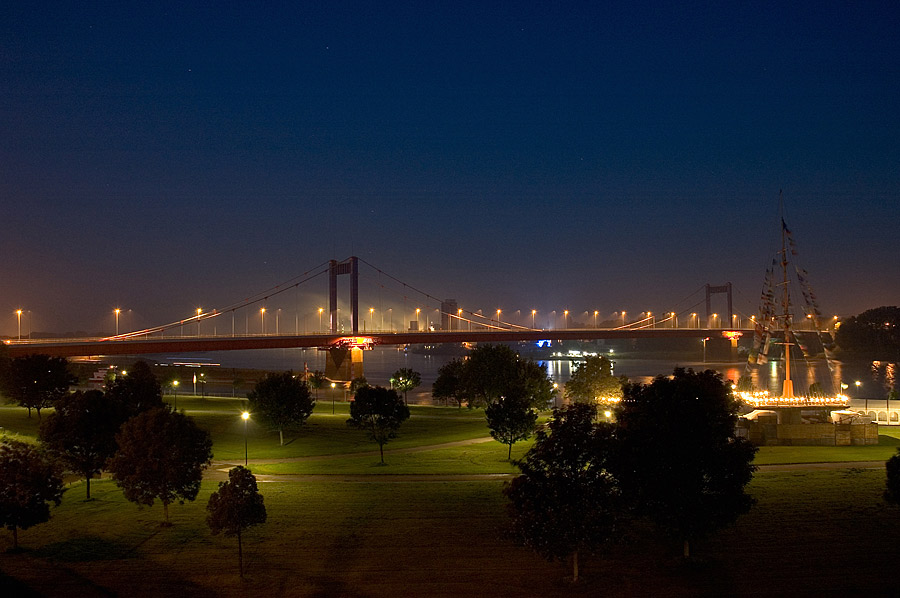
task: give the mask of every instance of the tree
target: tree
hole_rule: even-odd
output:
[[[900,307],[892,306],[885,306],[869,310],[841,322],[835,333],[835,342],[844,351],[855,354],[867,360],[881,360],[892,361],[900,359]]]
[[[86,481],[86,499],[90,500],[90,481],[93,476],[100,473],[105,464],[114,454],[117,448],[115,436],[122,422],[115,410],[112,402],[99,390],[83,392],[78,391],[63,397],[56,402],[54,411],[42,422],[39,432],[39,438],[67,467],[83,476]]]
[[[747,440],[735,436],[738,406],[729,386],[723,383],[721,375],[711,370],[698,372],[676,368],[672,377],[657,376],[651,384],[633,384],[626,387],[623,400],[616,410],[620,443],[619,478],[626,498],[640,514],[650,517],[660,529],[683,541],[685,559],[690,556],[690,542],[732,522],[740,515],[748,511],[755,501],[743,491],[755,469],[752,462],[756,449]]]
[[[437,378],[432,387],[432,394],[433,398],[444,401],[448,400],[452,400],[458,403],[458,407],[461,409],[463,403],[469,399],[463,378],[464,374],[464,362],[460,359],[456,358],[444,364],[439,370]]]
[[[392,387],[403,393],[404,403],[408,405],[407,392],[418,387],[421,383],[421,377],[420,373],[415,371],[410,368],[401,368],[394,372],[390,379],[390,383]]]
[[[516,463],[522,472],[503,489],[510,502],[508,508],[513,521],[513,531],[521,541],[549,560],[573,558],[573,582],[578,580],[578,557],[581,552],[592,552],[615,536],[619,522],[623,519],[619,490],[610,465],[615,453],[613,427],[607,423],[596,423],[596,406],[586,403],[577,403],[555,411],[546,429],[539,430],[534,444],[522,460]]]
[[[126,374],[117,375],[106,387],[106,394],[115,405],[120,415],[122,422],[145,411],[163,406],[162,389],[156,377],[147,363],[143,361],[137,361],[131,367]]]
[[[151,506],[157,498],[163,503],[165,517],[164,525],[169,526],[168,505],[175,500],[194,500],[199,490],[203,470],[212,460],[212,443],[208,432],[198,428],[191,418],[181,413],[172,412],[165,406],[145,411],[127,421],[116,436],[118,450],[107,466],[117,484],[122,488],[126,499],[136,503]]]
[[[60,357],[52,357],[42,354],[34,354],[12,359],[7,368],[3,383],[5,394],[19,405],[26,408],[30,418],[32,409],[36,410],[40,420],[42,408],[50,407],[57,400],[69,392],[69,387],[77,382],[77,378],[69,372],[67,359]]]
[[[501,398],[485,408],[485,414],[492,438],[508,446],[508,460],[510,460],[512,446],[515,442],[529,438],[534,430],[537,419],[537,412],[532,409],[523,394],[512,394]]]
[[[396,436],[396,432],[403,421],[407,420],[410,416],[409,410],[395,390],[377,386],[373,387],[367,386],[358,390],[350,407],[350,417],[347,421],[348,425],[366,431],[370,439],[378,443],[381,456],[381,463],[384,464],[383,447],[388,441]]]
[[[221,532],[226,537],[237,537],[239,553],[239,573],[243,578],[242,539],[243,531],[254,525],[265,523],[267,516],[263,496],[259,494],[256,479],[249,469],[237,465],[229,471],[229,481],[219,483],[218,490],[210,496],[207,506],[207,522],[214,536]]]
[[[434,386],[438,393],[437,397],[451,397],[458,401],[465,400],[471,406],[485,407],[512,392],[514,388],[523,393],[532,408],[539,409],[547,408],[554,393],[552,382],[547,376],[546,368],[529,359],[522,359],[507,345],[478,345],[470,352],[467,359],[449,367],[442,367]]]
[[[368,382],[365,376],[359,376],[352,379],[350,382],[348,390],[349,390],[351,394],[355,394],[361,388],[368,386]]]
[[[573,402],[592,402],[606,405],[619,402],[622,396],[622,380],[614,376],[612,372],[612,363],[606,356],[588,356],[585,361],[577,366],[565,388],[566,397]]]
[[[318,390],[323,387],[327,379],[324,373],[316,369],[313,373],[308,376],[308,383],[310,387],[314,390],[315,396],[315,400],[318,401]]]
[[[13,548],[18,549],[18,529],[24,530],[50,519],[49,503],[59,506],[64,489],[60,471],[58,465],[47,457],[35,446],[15,440],[3,440],[0,444],[0,524],[13,532]]]
[[[283,433],[286,428],[303,425],[311,414],[315,406],[308,387],[302,380],[296,377],[290,372],[268,374],[254,386],[254,390],[247,394],[251,409],[255,414],[259,415],[264,422],[271,426],[279,432],[280,446],[284,445]]]
[[[888,502],[894,504],[900,504],[900,449],[898,449],[896,454],[889,458],[886,463],[886,489],[884,493],[884,499]]]

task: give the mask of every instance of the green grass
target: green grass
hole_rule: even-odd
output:
[[[885,481],[883,471],[841,470],[757,475],[749,488],[759,503],[733,527],[694,545],[695,560],[686,565],[677,558],[678,545],[658,538],[649,528],[638,527],[630,542],[582,561],[583,583],[573,587],[562,580],[570,571],[565,563],[549,563],[507,539],[505,505],[499,482],[339,483],[261,483],[269,520],[244,535],[246,580],[237,578],[236,540],[210,534],[204,523],[205,505],[215,484],[205,483],[196,502],[171,506],[172,528],[161,528],[162,506],[141,509],[128,502],[109,480],[93,484],[96,500],[84,502],[79,488],[69,491],[49,522],[19,533],[25,553],[0,553],[0,572],[43,595],[214,596],[368,596],[373,598],[407,596],[629,596],[892,595],[897,586],[884,568],[896,555],[895,539],[900,531],[900,514],[879,499]],[[10,533],[0,534],[0,550],[11,545]]]
[[[454,475],[471,474],[516,474],[519,470],[507,459],[508,447],[493,440],[483,443],[463,446],[403,453],[385,453],[385,466],[381,466],[379,455],[354,456],[350,455],[326,459],[262,464],[254,464],[252,468],[256,473],[267,474],[448,474]],[[512,452],[512,460],[521,458],[533,444],[533,440],[515,443]],[[377,451],[377,445],[372,443],[369,449]],[[390,452],[392,444],[385,445]]]
[[[890,428],[882,425],[879,429],[879,444],[868,446],[821,447],[811,446],[768,446],[760,447],[755,460],[757,465],[771,464],[867,461],[885,461],[896,453],[900,443],[900,427]]]

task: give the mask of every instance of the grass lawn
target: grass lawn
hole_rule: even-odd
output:
[[[570,572],[567,563],[548,563],[529,550],[512,544],[504,535],[507,520],[500,482],[350,483],[262,483],[269,521],[245,534],[246,579],[238,579],[236,540],[210,535],[204,523],[205,504],[215,484],[205,483],[197,502],[171,506],[173,528],[161,528],[162,506],[140,509],[127,501],[110,481],[94,482],[95,501],[84,502],[79,488],[68,492],[50,522],[19,533],[24,553],[0,552],[0,588],[15,588],[19,594],[88,596],[368,596],[373,598],[407,596],[782,596],[897,595],[889,567],[897,552],[895,539],[900,531],[900,511],[881,502],[884,474],[879,471],[841,470],[757,475],[750,488],[759,503],[733,527],[694,545],[695,559],[687,564],[677,558],[679,546],[640,528],[629,543],[582,561],[583,582],[573,587],[562,579]],[[11,546],[11,535],[0,535],[0,550]]]
[[[768,446],[760,447],[755,460],[757,465],[768,464],[830,462],[863,461],[885,461],[896,453],[900,443],[900,427],[894,427],[880,426],[879,431],[879,444],[868,446],[847,446],[843,447],[811,446]]]

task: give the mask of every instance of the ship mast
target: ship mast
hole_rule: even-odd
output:
[[[783,214],[783,202],[780,191],[780,199],[782,215],[782,229],[781,233],[782,241],[782,246],[781,250],[782,258],[781,263],[783,274],[782,287],[782,300],[784,335],[785,380],[784,378],[782,397],[786,399],[794,396],[790,364],[790,348],[793,343],[790,342],[791,336],[791,322],[788,272],[787,241],[787,230]]]

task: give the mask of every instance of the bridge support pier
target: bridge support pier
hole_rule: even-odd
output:
[[[329,348],[327,352],[325,370],[325,377],[333,381],[348,382],[359,377],[364,376],[363,359],[363,350],[359,348]]]

